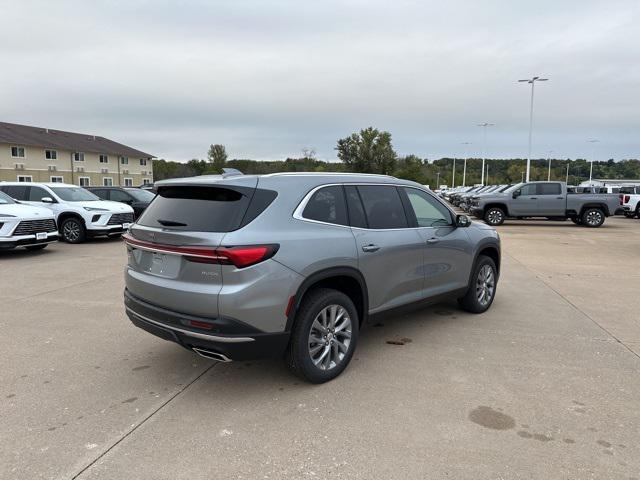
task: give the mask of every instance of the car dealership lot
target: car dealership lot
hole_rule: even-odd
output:
[[[503,269],[495,303],[490,311],[477,317],[463,312],[454,304],[440,304],[428,309],[372,322],[364,331],[353,362],[343,375],[328,384],[313,386],[295,378],[277,361],[215,364],[131,326],[122,307],[124,248],[120,240],[97,240],[81,245],[53,244],[43,252],[0,252],[0,346],[2,353],[0,412],[0,478],[373,478],[640,478],[640,410],[640,301],[636,295],[640,281],[640,221],[614,217],[599,229],[579,228],[570,222],[512,221],[498,228],[503,240]]]

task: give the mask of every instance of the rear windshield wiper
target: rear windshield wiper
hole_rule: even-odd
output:
[[[157,222],[163,225],[164,226],[174,226],[178,227],[187,226],[187,224],[171,220],[157,219]]]

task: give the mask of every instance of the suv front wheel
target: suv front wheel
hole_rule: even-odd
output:
[[[73,217],[71,217],[64,220],[60,226],[60,232],[65,242],[74,244],[78,243],[82,243],[86,238],[86,231],[85,227],[80,219]]]
[[[332,289],[320,288],[312,291],[305,296],[296,315],[296,319],[287,353],[287,364],[294,373],[312,383],[324,383],[338,376],[346,368],[352,357],[357,344],[359,321],[357,310],[350,298],[341,292]]]
[[[467,292],[464,297],[458,299],[459,305],[465,310],[472,313],[482,313],[489,309],[495,297],[498,277],[495,262],[489,256],[480,255],[475,265]]]

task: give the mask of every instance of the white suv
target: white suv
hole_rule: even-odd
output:
[[[18,247],[24,247],[28,250],[39,250],[44,248],[50,243],[57,241],[58,233],[53,213],[47,209],[20,204],[0,191],[0,250],[10,249]]]
[[[620,195],[620,203],[624,212],[624,215],[630,218],[636,217],[640,218],[640,186],[637,185],[633,186],[622,186],[619,191]]]
[[[81,243],[88,237],[107,235],[118,235],[126,231],[134,220],[133,210],[130,206],[117,202],[105,201],[83,188],[74,185],[58,183],[2,182],[0,186],[0,190],[23,203],[47,208],[54,213],[62,239],[70,243]]]

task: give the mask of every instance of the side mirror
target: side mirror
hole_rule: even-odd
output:
[[[42,197],[40,202],[52,204],[55,203],[53,199],[54,198],[48,197]]]
[[[456,225],[459,227],[469,227],[471,224],[471,220],[468,216],[463,214],[458,214],[460,215],[456,215]]]
[[[514,199],[520,196],[521,194],[521,190],[517,189],[519,190],[515,190],[512,195],[512,199],[513,197]]]

